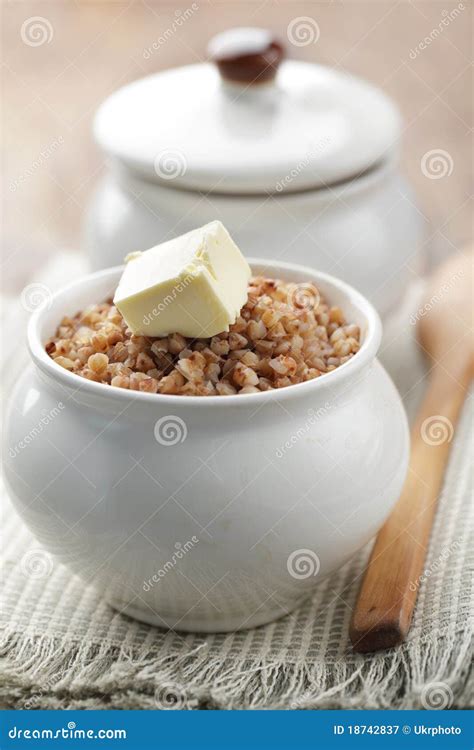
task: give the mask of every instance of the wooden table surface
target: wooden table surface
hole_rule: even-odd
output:
[[[5,291],[19,291],[57,249],[80,247],[82,218],[92,191],[104,170],[104,161],[90,137],[94,111],[104,97],[123,84],[151,72],[205,59],[206,42],[213,33],[237,25],[270,27],[284,39],[291,19],[307,16],[317,22],[321,34],[316,42],[299,47],[288,45],[291,56],[331,65],[364,77],[378,85],[397,101],[405,121],[402,148],[402,168],[416,188],[421,209],[430,219],[433,238],[453,247],[468,239],[471,231],[472,48],[470,43],[472,6],[468,0],[459,3],[433,0],[421,2],[395,1],[295,2],[291,0],[196,0],[197,10],[148,58],[143,52],[172,27],[174,19],[193,4],[188,0],[180,4],[147,0],[87,2],[80,0],[20,2],[3,0],[3,140],[4,214],[2,283]],[[437,180],[424,176],[420,165],[423,155],[433,148],[447,153],[453,172]],[[40,16],[40,36],[35,35],[35,17]]]

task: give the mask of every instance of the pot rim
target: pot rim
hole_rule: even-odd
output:
[[[213,190],[209,193],[213,198],[221,200],[245,202],[272,197],[277,200],[282,200],[288,203],[305,200],[309,200],[313,204],[314,200],[333,200],[359,193],[370,188],[374,185],[387,178],[397,170],[399,162],[399,151],[395,144],[393,150],[382,158],[370,165],[365,169],[334,182],[330,182],[317,186],[302,188],[296,190],[276,189],[270,192],[232,192]],[[149,195],[157,193],[181,194],[185,196],[198,196],[203,192],[194,187],[162,182],[156,182],[147,175],[121,160],[113,154],[108,154],[108,160],[111,174],[125,190],[137,185]]]
[[[337,303],[344,309],[345,304],[353,306],[365,322],[364,340],[360,349],[355,356],[331,372],[312,380],[261,393],[221,396],[194,396],[155,394],[118,388],[85,379],[57,365],[46,352],[41,336],[41,330],[46,316],[67,298],[71,297],[71,315],[75,312],[74,296],[88,284],[102,280],[118,278],[125,266],[115,266],[83,276],[58,290],[31,315],[27,330],[28,349],[36,367],[58,385],[111,402],[126,403],[131,401],[151,405],[199,409],[235,407],[235,405],[258,407],[275,400],[279,402],[288,401],[299,397],[320,394],[348,382],[374,360],[381,342],[382,326],[380,318],[374,307],[360,292],[336,277],[299,264],[254,258],[248,258],[253,272],[258,274],[273,275],[284,279],[286,272],[304,281],[321,282],[325,287],[337,291],[344,301]]]

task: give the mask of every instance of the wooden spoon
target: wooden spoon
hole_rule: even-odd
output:
[[[425,304],[418,312],[418,334],[420,345],[431,360],[426,393],[411,431],[411,454],[408,474],[400,499],[377,537],[367,568],[351,623],[350,636],[354,650],[360,652],[370,652],[395,646],[405,639],[410,627],[436,506],[456,424],[474,372],[473,307],[473,253],[456,254],[440,267],[429,282],[425,297]]]

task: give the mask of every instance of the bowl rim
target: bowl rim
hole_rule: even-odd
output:
[[[35,365],[52,380],[69,389],[110,401],[127,402],[133,401],[160,406],[195,408],[221,408],[244,404],[257,407],[273,400],[283,401],[328,390],[348,380],[375,359],[382,338],[382,324],[379,316],[373,305],[357,290],[338,278],[307,266],[288,262],[249,257],[248,261],[253,271],[278,278],[285,278],[285,272],[300,275],[302,281],[321,282],[339,291],[359,312],[366,322],[365,336],[361,347],[355,356],[334,370],[315,379],[265,392],[222,396],[191,396],[147,393],[139,391],[118,388],[88,380],[57,365],[47,353],[40,335],[40,330],[45,316],[67,295],[71,295],[71,307],[74,308],[74,295],[89,282],[118,276],[125,266],[115,266],[84,275],[59,289],[44,301],[42,305],[33,312],[28,323],[27,332],[28,349]],[[339,304],[344,307],[344,302]]]

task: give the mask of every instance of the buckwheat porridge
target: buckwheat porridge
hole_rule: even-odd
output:
[[[360,349],[360,332],[358,326],[346,323],[343,312],[337,307],[331,307],[312,283],[295,284],[263,277],[251,277],[248,288],[248,298],[231,330],[206,339],[191,339],[175,333],[162,338],[150,338],[132,333],[111,299],[89,307],[72,318],[64,317],[53,337],[46,344],[46,352],[60,366],[86,379],[116,387],[152,393],[201,396],[255,393],[284,387],[317,378],[335,369],[351,358]]]

